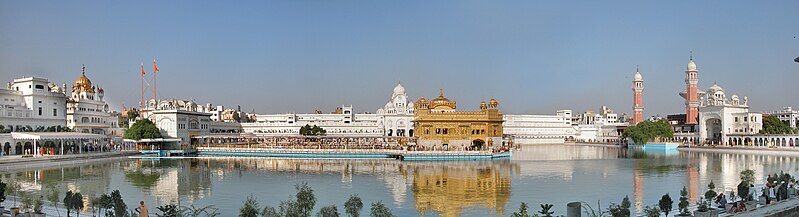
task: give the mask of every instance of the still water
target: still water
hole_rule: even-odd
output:
[[[399,216],[508,216],[519,207],[520,202],[528,202],[536,212],[540,203],[554,203],[556,214],[564,214],[567,202],[582,201],[595,205],[600,200],[604,208],[611,202],[619,203],[626,194],[630,197],[635,212],[641,212],[644,206],[656,204],[661,195],[668,193],[676,202],[682,186],[687,186],[690,200],[696,201],[703,193],[711,180],[720,188],[732,190],[739,181],[739,172],[747,168],[754,170],[759,183],[768,174],[784,171],[795,175],[799,170],[799,158],[786,157],[690,152],[649,152],[608,147],[564,145],[528,145],[515,152],[512,159],[487,161],[431,162],[406,162],[394,160],[331,160],[309,159],[233,158],[127,159],[60,168],[51,168],[2,174],[3,179],[14,177],[23,182],[24,190],[35,191],[49,184],[56,185],[61,189],[78,190],[84,195],[98,195],[118,188],[131,209],[140,200],[147,202],[153,213],[156,206],[168,203],[194,204],[198,206],[215,205],[225,217],[235,215],[247,195],[254,195],[262,205],[276,206],[294,193],[294,185],[305,181],[313,188],[317,199],[316,209],[333,203],[343,212],[343,203],[350,194],[358,194],[365,203],[364,212],[368,214],[368,205],[380,200]]]

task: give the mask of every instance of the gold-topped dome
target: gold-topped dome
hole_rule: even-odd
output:
[[[430,103],[429,107],[432,109],[441,109],[438,107],[446,107],[450,109],[455,109],[456,107],[456,102],[450,100],[445,97],[444,98],[444,93],[443,89],[440,89],[440,95],[436,98],[430,101]]]
[[[95,92],[91,82],[89,78],[85,76],[85,66],[83,66],[81,75],[74,81],[73,85],[72,92],[84,92],[93,93]]]
[[[490,107],[495,108],[497,107],[499,102],[496,99],[492,98],[491,98],[489,102]]]

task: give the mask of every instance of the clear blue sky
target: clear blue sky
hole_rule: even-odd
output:
[[[329,111],[342,104],[354,104],[359,112],[372,112],[385,103],[395,83],[400,80],[412,98],[435,97],[440,87],[463,108],[475,108],[480,100],[496,97],[506,113],[554,113],[555,109],[566,108],[582,111],[608,104],[619,113],[631,111],[631,78],[638,64],[645,78],[645,115],[680,113],[685,107],[677,93],[684,89],[684,71],[690,50],[694,50],[700,73],[700,88],[705,89],[717,81],[730,94],[748,95],[754,110],[776,110],[786,105],[799,106],[799,65],[792,61],[799,52],[799,1],[579,1],[233,1],[0,1],[0,79],[8,81],[16,77],[35,75],[70,84],[79,75],[81,64],[87,64],[89,78],[105,87],[108,100],[116,107],[137,105],[139,97],[138,67],[142,61],[149,66],[155,56],[160,61],[159,96],[193,99],[200,103],[222,104],[260,113],[309,112],[316,108]]]

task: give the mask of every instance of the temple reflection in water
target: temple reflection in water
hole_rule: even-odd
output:
[[[413,191],[416,208],[421,215],[431,211],[436,211],[441,216],[460,216],[463,209],[474,207],[480,207],[490,209],[496,216],[504,216],[505,207],[508,203],[511,191],[511,170],[512,164],[508,162],[489,162],[478,164],[443,164],[421,165],[414,168],[413,177]]]
[[[600,200],[604,206],[611,202],[618,203],[626,195],[630,197],[635,213],[640,213],[645,206],[656,204],[661,195],[668,193],[676,200],[682,187],[687,186],[691,204],[700,198],[711,180],[715,183],[719,191],[736,189],[741,171],[747,169],[755,171],[758,187],[766,175],[780,172],[799,173],[799,158],[789,157],[690,152],[666,153],[649,153],[619,148],[559,145],[524,146],[514,153],[514,159],[495,161],[429,162],[414,162],[394,160],[235,158],[135,159],[117,159],[73,166],[17,171],[1,171],[0,176],[5,182],[12,178],[20,182],[24,191],[36,192],[51,184],[60,189],[78,191],[84,195],[88,207],[88,198],[119,189],[130,207],[142,199],[151,207],[179,201],[184,205],[193,204],[198,206],[215,205],[223,213],[237,213],[244,195],[254,194],[263,205],[275,206],[294,192],[293,185],[307,181],[317,193],[318,206],[334,204],[343,209],[342,199],[351,194],[359,194],[367,205],[381,200],[400,216],[506,216],[517,209],[520,202],[527,202],[535,212],[540,203],[551,203],[556,214],[565,214],[565,204],[574,201],[594,202]]]

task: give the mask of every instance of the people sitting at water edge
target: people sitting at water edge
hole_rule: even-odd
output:
[[[727,200],[725,195],[723,194],[725,193],[720,193],[715,199],[715,204],[717,204],[717,208],[724,208],[727,203]]]

